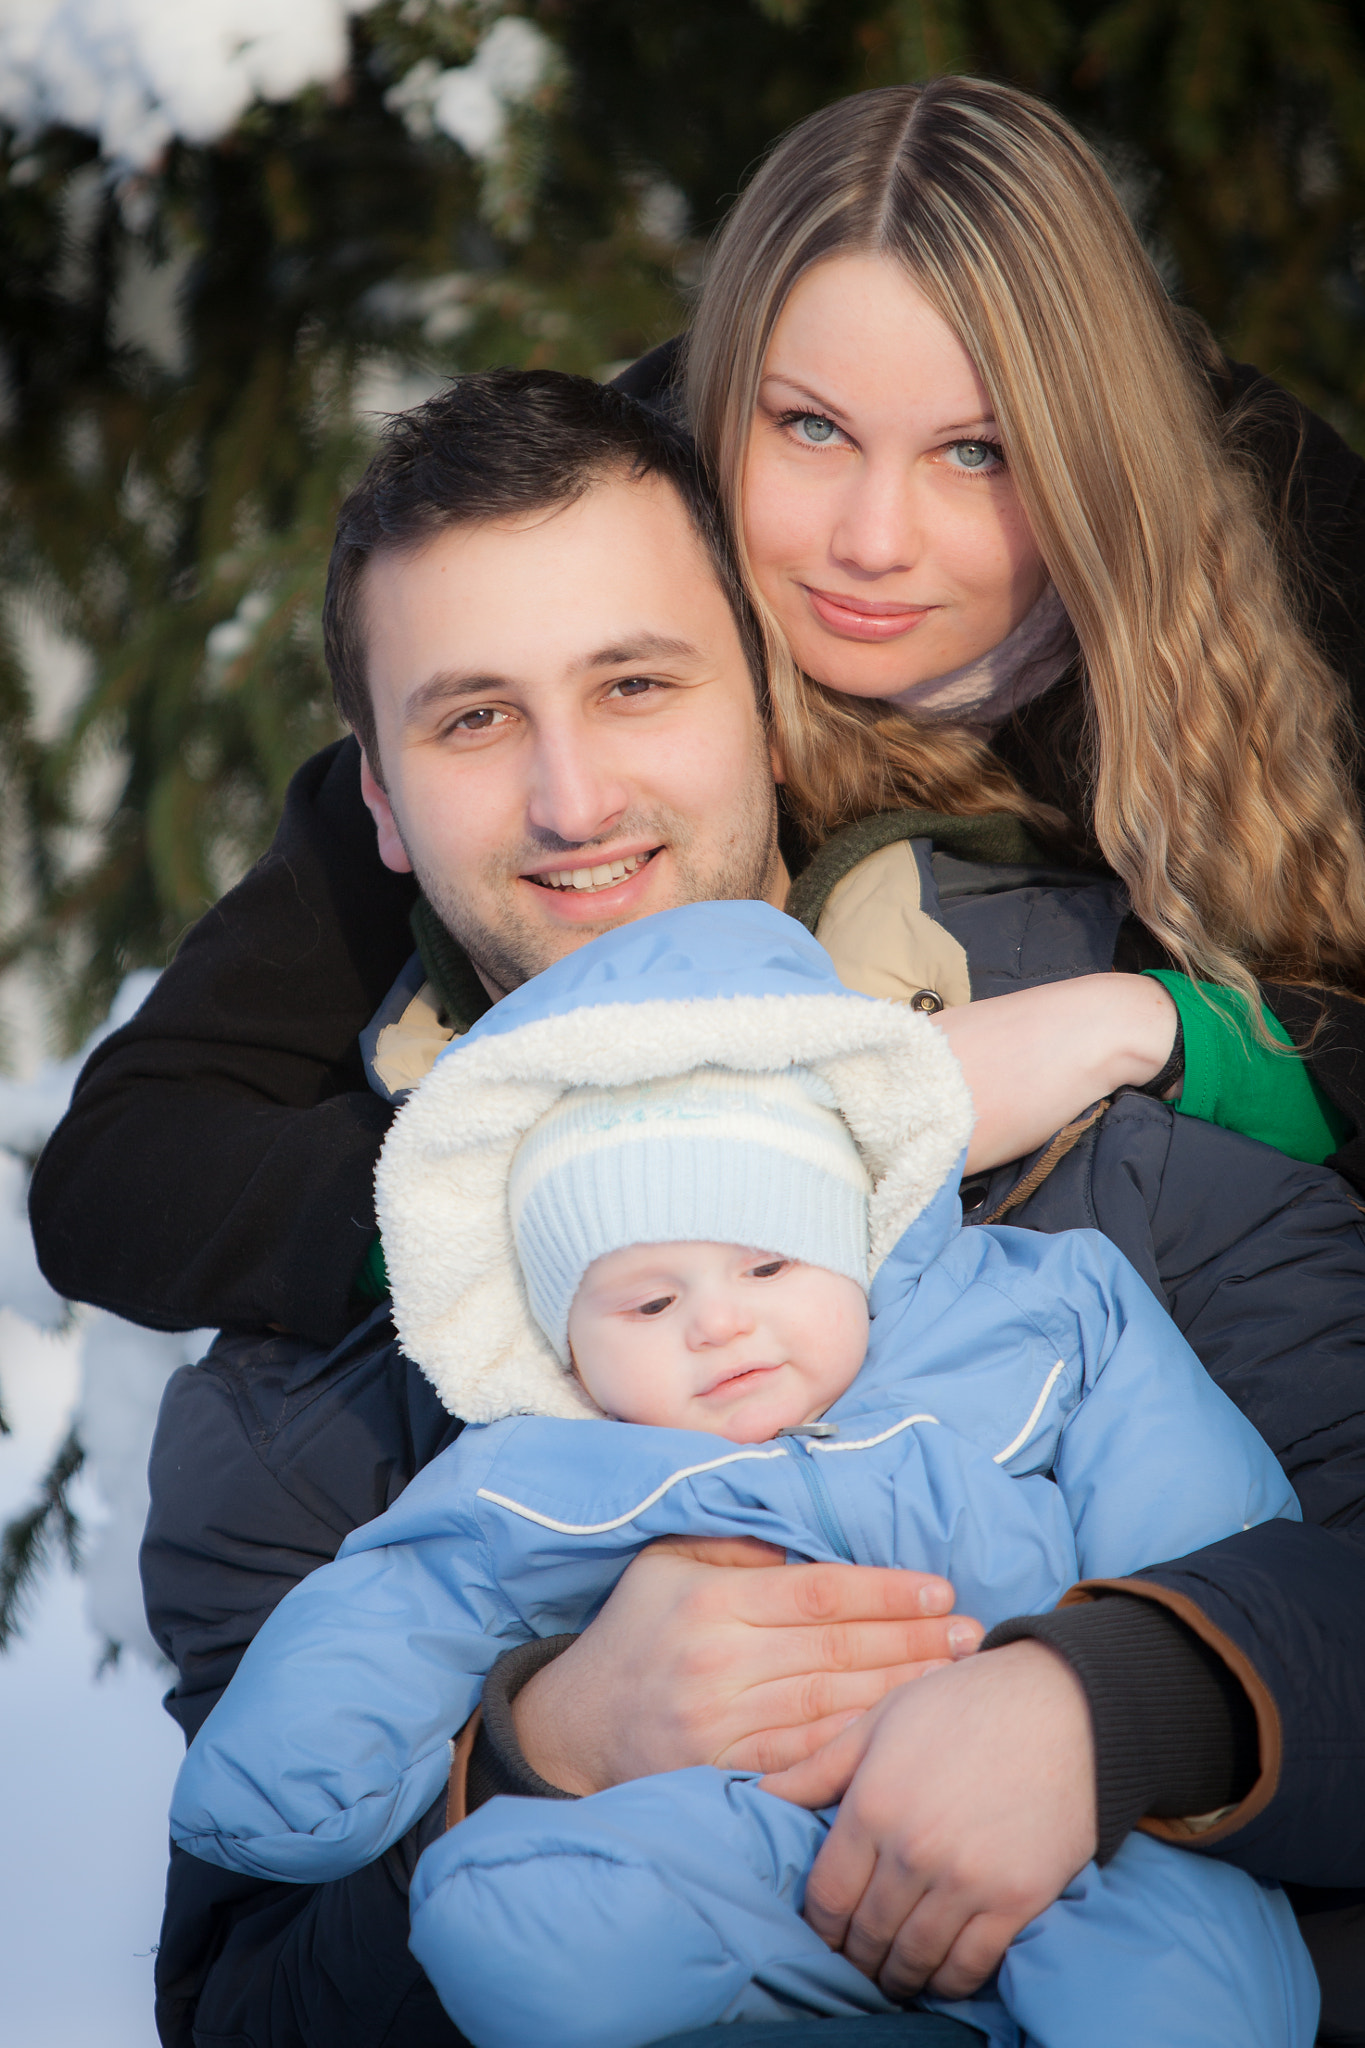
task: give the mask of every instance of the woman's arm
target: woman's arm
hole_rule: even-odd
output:
[[[1245,1027],[1241,995],[1161,969],[1134,975],[1119,973],[1082,976],[950,1008],[935,1017],[962,1064],[978,1114],[966,1160],[968,1173],[983,1172],[1027,1155],[1095,1102],[1125,1086],[1146,1088],[1171,1057],[1177,1022],[1183,1030],[1182,1070],[1162,1092],[1180,1111],[1281,1148],[1294,1158],[1320,1163],[1344,1149],[1338,1163],[1349,1172],[1355,1130],[1365,1119],[1365,1006],[1340,996],[1312,1039],[1322,1000],[1313,996],[1305,1039],[1316,1049],[1306,1061],[1289,1051],[1295,1039],[1267,1003],[1264,1021],[1285,1052],[1266,1046]],[[1322,1065],[1336,1082],[1330,1094],[1317,1077]],[[1355,1024],[1359,1038],[1343,1042],[1343,1027]],[[1282,1003],[1307,991],[1276,991]]]
[[[965,1169],[971,1175],[1026,1157],[1092,1104],[1125,1085],[1142,1087],[1158,1074],[1170,1056],[1178,1016],[1169,992],[1149,976],[1112,973],[1078,977],[946,1009],[934,1018],[962,1065],[977,1113]]]
[[[331,1344],[357,1319],[351,1290],[374,1235],[372,1172],[393,1112],[367,1087],[356,1039],[414,948],[407,921],[414,884],[382,867],[359,791],[358,748],[348,739],[315,756],[293,777],[275,843],[255,868],[194,928],[134,1019],[95,1051],[37,1165],[29,1204],[42,1269],[59,1292],[156,1328],[279,1328]]]

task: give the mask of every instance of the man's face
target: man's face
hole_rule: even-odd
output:
[[[388,867],[415,873],[426,895],[497,996],[607,929],[672,906],[704,899],[785,898],[786,878],[777,850],[774,772],[738,630],[705,552],[671,486],[651,478],[606,480],[567,508],[450,530],[411,555],[378,555],[366,569],[363,596],[370,684],[384,787],[365,763],[362,784]]]

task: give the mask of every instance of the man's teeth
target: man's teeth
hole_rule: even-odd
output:
[[[640,855],[593,866],[548,873],[537,878],[542,884],[559,889],[591,890],[619,883],[638,870],[650,856]]]

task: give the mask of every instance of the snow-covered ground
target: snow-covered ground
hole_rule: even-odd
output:
[[[0,1079],[0,1401],[12,1433],[0,1438],[0,1526],[28,1508],[73,1422],[86,1449],[86,1465],[70,1492],[84,1534],[82,1570],[74,1575],[64,1561],[43,1573],[33,1591],[23,1635],[0,1655],[0,2034],[6,2048],[154,2048],[152,1976],[166,1861],[165,1812],[183,1744],[159,1702],[168,1677],[145,1630],[136,1575],[136,1549],[146,1509],[145,1459],[162,1387],[171,1370],[201,1355],[207,1336],[157,1336],[91,1310],[70,1313],[37,1272],[24,1211],[27,1164],[66,1105],[78,1061],[42,1066],[27,1080]],[[143,974],[126,983],[111,1022],[131,1014],[153,978]],[[117,1666],[98,1672],[110,1640],[124,1646]]]
[[[25,1635],[0,1657],[0,1972],[5,2048],[154,2048],[152,1977],[166,1862],[165,1811],[182,1747],[179,1732],[160,1708],[166,1675],[133,1654],[96,1678],[105,1637],[87,1618],[85,1584],[62,1564],[38,1585]],[[0,1311],[0,1385],[13,1434],[0,1440],[0,1520],[24,1508],[67,1428],[79,1394],[81,1333],[45,1333],[8,1310]],[[94,1485],[78,1486],[76,1499],[92,1521],[101,1509]]]

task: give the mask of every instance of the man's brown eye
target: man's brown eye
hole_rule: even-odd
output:
[[[456,723],[456,730],[486,730],[496,714],[491,708],[485,707],[464,714]]]

